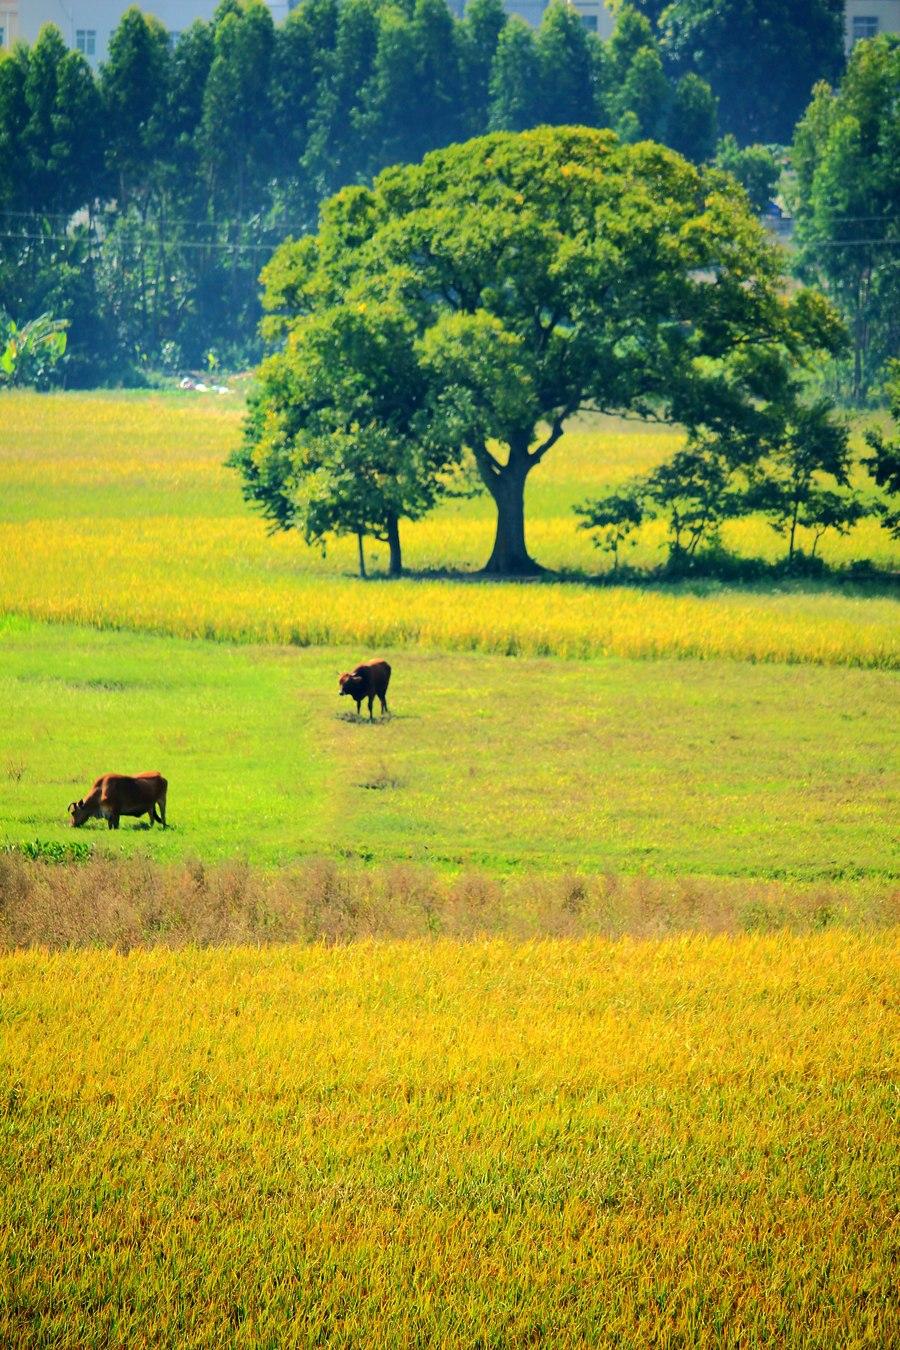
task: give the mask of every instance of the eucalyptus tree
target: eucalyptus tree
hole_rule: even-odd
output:
[[[471,0],[466,6],[465,17],[459,29],[459,47],[466,137],[481,134],[488,128],[491,70],[499,39],[508,19],[501,0]]]
[[[534,127],[541,121],[544,103],[542,92],[542,68],[533,30],[520,18],[514,16],[506,24],[499,36],[490,72],[489,89],[488,125],[492,130],[521,131]]]
[[[843,63],[844,4],[839,0],[702,0],[672,0],[661,11],[658,0],[637,0],[637,6],[658,20],[658,33],[670,67],[677,75],[692,71],[708,81],[720,102],[722,128],[743,142],[786,143],[816,81],[837,79]]]
[[[855,45],[844,77],[836,91],[821,83],[795,132],[792,156],[795,177],[792,193],[800,276],[825,288],[846,316],[852,339],[852,365],[849,381],[850,396],[857,404],[866,397],[886,361],[900,350],[900,100],[900,37],[884,35]]]

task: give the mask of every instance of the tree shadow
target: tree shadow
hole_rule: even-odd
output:
[[[400,578],[374,572],[363,580],[376,583],[401,580],[417,582],[441,581],[480,586],[487,584],[526,586],[561,585],[588,586],[600,589],[618,587],[647,591],[705,595],[725,588],[753,593],[772,591],[802,593],[840,592],[875,597],[896,597],[900,592],[900,572],[877,567],[869,559],[835,567],[815,557],[800,554],[789,564],[786,559],[774,563],[718,551],[712,555],[702,555],[677,563],[668,562],[653,568],[641,569],[624,566],[600,574],[581,569],[542,570],[539,574],[520,576],[446,568],[407,569]]]

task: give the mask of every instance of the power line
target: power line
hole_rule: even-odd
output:
[[[220,240],[201,241],[193,240],[163,240],[173,252],[182,249],[217,250],[225,252],[259,252],[270,253],[280,245],[264,243],[232,243]],[[21,231],[0,231],[0,239],[15,241],[53,242],[77,244],[86,240],[73,235],[56,233],[32,233]],[[873,247],[900,248],[900,239],[873,238],[875,239],[823,240],[815,241],[815,246],[834,248]],[[110,242],[109,237],[92,231],[87,240],[90,244],[102,247]],[[151,236],[149,246],[159,242],[157,236]]]
[[[267,244],[246,244],[228,243],[221,241],[177,241],[170,244],[172,251],[191,248],[195,249],[216,250],[224,252],[259,252],[271,254],[276,246]],[[56,242],[74,244],[85,242],[76,237],[64,234],[57,234],[13,232],[0,232],[0,239],[15,241]],[[89,242],[102,247],[108,242],[106,238],[93,234]]]
[[[835,223],[861,223],[880,222],[891,223],[900,220],[900,216],[894,215],[874,215],[870,216],[832,216],[828,218]]]
[[[260,225],[234,218],[218,219],[164,218],[166,228],[193,227],[201,229],[211,229],[236,228],[242,230],[254,230],[261,233],[290,233],[296,231],[305,232],[310,228],[310,224]],[[33,220],[63,221],[66,225],[75,220],[76,227],[87,225],[89,221],[76,222],[76,217],[83,214],[83,208],[73,212],[54,212],[17,210],[0,207],[0,217]],[[90,223],[96,220],[129,220],[128,214],[121,212],[105,213],[99,212],[90,218]],[[154,221],[159,221],[161,217],[155,216]],[[134,220],[136,225],[141,222]]]
[[[873,239],[831,240],[824,239],[813,241],[816,248],[853,247],[868,247],[877,246],[893,248],[900,247],[900,238],[894,239],[879,238]]]

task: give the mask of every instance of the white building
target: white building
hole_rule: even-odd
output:
[[[615,16],[609,4],[602,0],[568,0],[569,5],[579,14],[585,27],[591,32],[596,34],[601,38],[606,39],[612,34],[615,23]]]
[[[605,39],[612,33],[615,21],[614,15],[606,0],[566,0],[570,7],[578,13],[586,29]],[[533,27],[539,26],[549,0],[503,0],[504,8],[508,14],[519,16]]]
[[[848,53],[857,41],[876,36],[880,33],[900,33],[900,0],[845,0],[845,48]]]
[[[106,57],[109,38],[131,0],[0,0],[0,48],[9,47],[19,39],[33,44],[43,24],[55,23],[69,46],[82,52],[95,68]],[[845,45],[848,53],[856,41],[883,32],[900,33],[900,0],[845,0]],[[157,16],[170,33],[177,35],[197,19],[210,19],[218,0],[145,0],[141,7]],[[568,0],[588,30],[606,39],[613,31],[614,17],[608,0]],[[548,0],[503,0],[508,13],[518,15],[534,27],[539,25]],[[299,0],[267,0],[276,22],[281,21]],[[455,12],[461,12],[465,0],[449,0]]]
[[[95,68],[107,56],[108,42],[122,15],[136,0],[0,0],[0,47],[10,47],[17,39],[32,44],[45,24],[52,23],[58,27],[69,47],[81,51]],[[139,0],[141,8],[157,17],[172,35],[177,35],[198,19],[211,19],[218,0]],[[276,23],[285,18],[290,7],[289,0],[267,0]]]
[[[0,47],[11,47],[18,39],[33,44],[43,24],[54,23],[69,46],[82,52],[94,67],[106,58],[109,39],[124,12],[134,0],[0,0]],[[210,19],[218,0],[139,0],[142,9],[156,16],[172,35],[177,35],[198,19]],[[613,30],[614,18],[605,0],[569,0],[587,28],[606,38]],[[518,15],[534,26],[538,26],[549,0],[504,0],[506,12]],[[299,0],[267,0],[276,22],[282,21]],[[453,11],[461,14],[465,0],[449,0]]]

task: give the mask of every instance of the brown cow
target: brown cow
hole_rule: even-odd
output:
[[[119,828],[119,817],[149,815],[151,827],[156,820],[166,829],[166,806],[167,780],[157,772],[146,772],[133,776],[106,773],[97,779],[86,797],[70,804],[68,810],[72,818],[73,827],[80,827],[88,818],[97,817],[106,820],[110,830]]]
[[[386,700],[386,694],[391,675],[391,667],[385,660],[377,658],[358,664],[352,672],[341,674],[339,678],[340,696],[349,696],[353,698],[359,715],[363,698],[368,700],[369,719],[373,721],[373,704],[375,696],[379,698],[383,717],[388,711]]]

